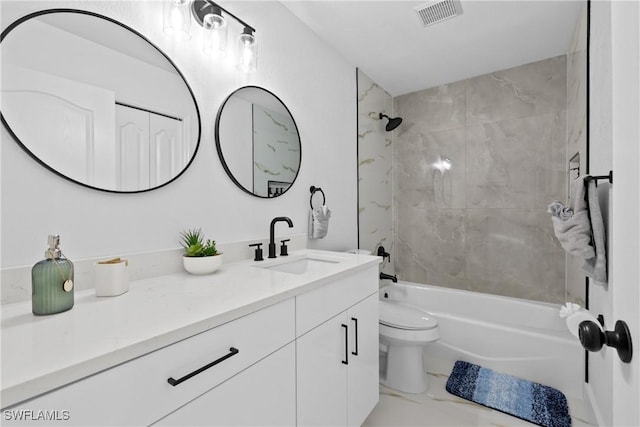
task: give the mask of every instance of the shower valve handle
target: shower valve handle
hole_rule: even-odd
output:
[[[383,246],[379,246],[377,252],[377,256],[379,256],[383,257],[383,262],[386,258],[389,262],[391,261],[391,257],[390,253],[386,252],[384,247]]]

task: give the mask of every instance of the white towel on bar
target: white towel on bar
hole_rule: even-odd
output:
[[[596,283],[603,285],[607,283],[606,241],[606,234],[598,197],[597,185],[595,180],[589,180],[587,184],[587,198],[592,232],[593,234],[593,243],[595,247],[595,254],[593,257],[586,259],[583,269]]]
[[[555,234],[563,248],[570,254],[577,256],[586,260],[594,257],[595,253],[594,249],[591,245],[591,225],[589,219],[589,215],[585,198],[585,187],[583,178],[581,177],[574,180],[571,184],[571,203],[568,209],[560,202],[555,202],[549,205],[548,212],[552,213],[552,220]]]
[[[309,217],[308,238],[313,239],[319,239],[323,238],[327,235],[328,231],[328,223],[331,216],[331,212],[326,205],[320,207],[314,208],[310,210]]]

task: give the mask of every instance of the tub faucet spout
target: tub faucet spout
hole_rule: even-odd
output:
[[[398,280],[396,275],[391,275],[381,272],[380,273],[380,279],[383,280],[387,279],[393,281],[391,282],[397,283]]]

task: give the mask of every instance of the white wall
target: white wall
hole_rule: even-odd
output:
[[[86,9],[114,18],[139,31],[164,51],[184,74],[198,101],[202,123],[202,137],[199,151],[191,167],[175,182],[158,190],[140,194],[113,194],[87,189],[62,179],[40,166],[17,145],[3,127],[1,135],[1,267],[9,267],[33,264],[42,258],[48,233],[61,234],[63,251],[72,259],[178,247],[178,231],[188,227],[202,227],[208,237],[224,242],[264,238],[267,234],[270,221],[275,216],[287,215],[293,220],[294,229],[278,224],[276,236],[306,231],[310,184],[322,187],[333,213],[327,239],[309,242],[310,247],[340,250],[355,247],[357,241],[356,218],[356,120],[354,68],[324,43],[278,2],[226,2],[220,3],[256,28],[259,41],[258,72],[246,78],[240,77],[232,65],[205,58],[201,52],[200,27],[192,25],[193,39],[187,43],[172,39],[162,32],[162,7],[159,1],[19,1],[3,1],[1,5],[2,30],[23,15],[37,10],[61,7]],[[301,132],[302,162],[298,180],[286,194],[276,199],[259,199],[246,194],[236,187],[226,175],[216,154],[213,132],[216,112],[225,97],[238,87],[247,84],[262,86],[276,93],[290,109]]]

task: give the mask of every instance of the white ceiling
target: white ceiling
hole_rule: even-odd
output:
[[[390,93],[396,96],[556,56],[566,54],[584,2],[575,0],[561,1],[536,0],[532,1],[517,0],[497,1],[462,0],[463,15],[424,28],[414,9],[427,1],[362,1],[358,0],[324,1],[286,1],[282,3],[326,42]]]

